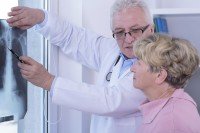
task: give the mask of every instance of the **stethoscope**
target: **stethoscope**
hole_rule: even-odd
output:
[[[112,72],[113,71],[111,71],[107,73],[106,77],[106,81],[108,81],[109,82],[111,78]],[[119,55],[116,60],[114,66],[116,66],[116,65],[119,61],[121,56]]]

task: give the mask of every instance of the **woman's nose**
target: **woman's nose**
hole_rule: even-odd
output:
[[[130,72],[135,72],[135,64],[132,65],[130,70],[132,71]]]

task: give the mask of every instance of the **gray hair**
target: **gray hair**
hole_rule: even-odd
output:
[[[151,14],[147,5],[144,1],[140,0],[116,0],[111,8],[110,21],[111,27],[112,29],[113,17],[114,15],[119,12],[123,10],[124,9],[126,9],[132,7],[138,7],[142,9],[146,15],[146,17],[150,24],[153,24],[153,20]]]

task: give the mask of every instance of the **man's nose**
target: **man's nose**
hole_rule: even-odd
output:
[[[130,44],[131,43],[135,41],[135,38],[131,36],[131,34],[130,33],[126,33],[125,38],[125,42]]]

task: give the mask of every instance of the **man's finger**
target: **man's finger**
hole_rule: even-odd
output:
[[[22,74],[22,77],[27,80],[29,78],[27,76]]]
[[[13,7],[12,6],[11,11],[16,11],[21,10],[26,7],[22,6],[15,6],[17,7]]]
[[[20,69],[21,74],[27,76],[29,76],[31,74],[27,71],[22,69]]]
[[[19,27],[20,29],[25,30],[30,28],[32,26],[23,26]]]
[[[13,17],[13,19],[8,21],[12,21],[13,22],[8,22],[9,24],[9,26],[14,27],[19,27],[24,26],[27,20],[28,19],[23,18],[19,20],[17,20],[17,19]],[[14,20],[15,20],[15,21],[14,22]]]
[[[15,16],[15,15],[23,13],[24,10],[18,10],[14,11],[8,12],[8,16]]]
[[[30,57],[26,56],[20,56],[20,60],[21,60],[25,62],[25,64],[31,65],[31,66],[37,63],[35,60]]]
[[[22,63],[19,62],[18,65],[19,68],[26,71],[31,71],[32,70],[32,66],[28,64]]]
[[[20,15],[17,15],[8,19],[7,20],[8,23],[13,23],[21,20],[25,18],[26,17],[22,14],[18,14]]]

